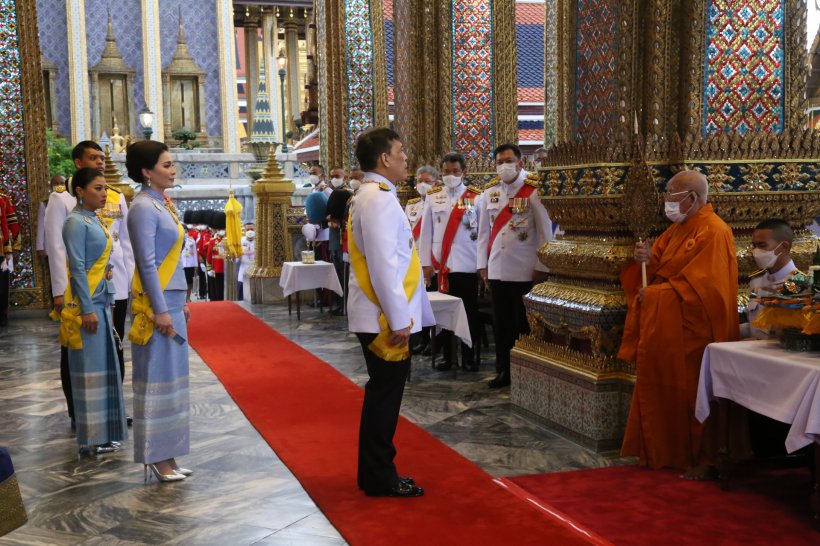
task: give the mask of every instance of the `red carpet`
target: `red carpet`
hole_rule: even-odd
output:
[[[398,451],[397,466],[402,474],[413,476],[425,490],[425,497],[408,499],[368,498],[356,486],[356,465],[358,427],[363,391],[328,364],[324,363],[236,305],[226,302],[191,304],[190,343],[209,366],[250,421],[289,468],[330,521],[350,544],[397,545],[568,545],[589,543],[581,534],[564,523],[541,512],[492,481],[491,476],[412,423],[401,418],[396,437]]]
[[[809,501],[811,479],[807,468],[771,470],[758,469],[754,474],[736,477],[731,491],[723,491],[716,482],[693,482],[680,479],[678,473],[647,470],[630,466],[516,477],[506,480],[526,491],[531,496],[565,514],[581,526],[619,545],[727,546],[732,545],[759,546],[783,545],[796,546],[820,544],[820,534],[812,529],[812,517]]]

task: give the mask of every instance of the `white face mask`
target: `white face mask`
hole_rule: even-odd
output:
[[[517,164],[511,163],[504,163],[500,165],[497,165],[496,169],[497,173],[501,180],[508,183],[514,181],[518,176],[517,168]]]
[[[461,184],[462,178],[457,176],[449,175],[445,175],[442,179],[446,187],[453,189],[457,187]]]
[[[779,243],[773,250],[753,249],[753,257],[757,265],[762,269],[769,269],[775,264],[779,256],[776,253],[777,248],[781,245]]]
[[[687,214],[680,211],[680,206],[682,202],[689,198],[689,193],[682,201],[676,202],[665,202],[665,214],[669,220],[675,223],[681,223],[687,218]]]
[[[417,182],[416,185],[416,189],[420,196],[425,196],[427,193],[432,187],[432,185],[428,183],[422,182]]]
[[[333,187],[337,188],[341,187],[344,183],[344,179],[340,178],[331,178],[330,182]]]
[[[255,235],[255,232],[252,230],[250,230],[245,233],[247,239],[253,239]]]
[[[358,190],[361,185],[361,181],[357,179],[351,179],[350,184],[351,189],[354,191]]]
[[[311,184],[315,186],[319,184],[320,182],[320,177],[317,175],[310,175],[309,179]]]

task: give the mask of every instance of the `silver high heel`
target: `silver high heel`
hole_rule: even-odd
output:
[[[174,467],[174,472],[182,475],[187,477],[193,474],[192,470],[180,467]]]
[[[144,464],[144,480],[146,484],[149,480],[150,476],[148,472],[149,468],[156,477],[158,481],[163,482],[169,482],[185,480],[186,476],[182,474],[174,472],[171,474],[161,474],[157,468],[155,464]]]

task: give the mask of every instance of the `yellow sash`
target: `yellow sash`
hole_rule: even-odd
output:
[[[80,317],[81,311],[80,300],[72,293],[70,273],[69,281],[64,294],[64,305],[60,314],[60,322],[59,339],[62,346],[72,349],[82,349],[81,325],[83,321]],[[95,293],[100,283],[104,279],[112,247],[112,241],[107,229],[101,222],[100,224],[106,235],[106,247],[91,268],[87,273],[90,296]]]
[[[131,342],[138,345],[146,345],[154,332],[154,313],[149,296],[143,289],[138,270],[135,269],[132,285],[133,300],[131,304],[133,317],[132,324],[128,337]],[[181,251],[184,241],[184,231],[181,225],[177,220],[178,236],[176,241],[159,266],[158,274],[162,291],[166,288],[177,268],[181,255]]]
[[[382,310],[372,285],[366,258],[357,247],[352,228],[353,222],[352,218],[353,212],[351,208],[351,217],[347,227],[348,248],[352,268],[360,288],[370,301],[380,308],[378,319],[380,332],[368,348],[382,360],[396,362],[404,360],[410,357],[409,344],[397,347],[389,344],[390,328],[386,316]],[[403,281],[403,287],[409,303],[418,287],[421,272],[420,261],[413,242],[410,264]]]

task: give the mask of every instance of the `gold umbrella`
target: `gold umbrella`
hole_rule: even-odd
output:
[[[242,236],[241,218],[242,206],[235,198],[233,189],[230,189],[229,198],[224,209],[226,216],[226,235],[227,241],[226,250],[229,258],[236,259],[242,256],[243,252],[241,240]]]

